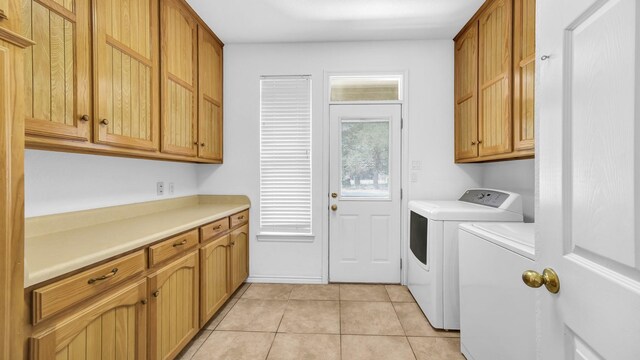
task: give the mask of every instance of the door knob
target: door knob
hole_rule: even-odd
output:
[[[331,197],[333,198],[337,198],[337,193],[333,192],[335,193],[331,193]]]
[[[338,207],[336,206],[338,205],[335,204],[331,205],[331,209],[332,211],[336,211]]]
[[[107,125],[109,124],[109,120],[107,119],[103,119],[99,122],[103,125]]]
[[[532,270],[525,271],[522,275],[522,279],[525,284],[530,287],[535,288],[539,288],[544,284],[548,291],[555,294],[559,292],[560,284],[559,278],[557,274],[554,270],[549,268],[545,268],[542,274]]]

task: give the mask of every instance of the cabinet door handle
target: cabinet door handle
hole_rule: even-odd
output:
[[[243,215],[239,216],[238,215],[238,220],[242,220],[246,217]]]
[[[178,243],[175,243],[174,242],[173,247],[177,247],[185,245],[187,243],[187,239],[183,239],[182,241]]]
[[[222,227],[222,225],[220,224],[216,226],[212,229],[215,231],[216,230],[220,230]]]
[[[85,115],[87,114],[83,115],[80,118],[80,120],[84,122],[88,122],[90,119],[89,115]]]
[[[482,144],[482,142],[484,141],[480,140],[479,139],[478,144]]]
[[[230,246],[234,246],[236,242],[235,241],[235,240],[231,242]]]
[[[96,278],[92,278],[88,280],[88,284],[92,284],[98,281],[100,281],[108,279],[114,276],[115,276],[118,271],[118,268],[115,268],[110,271],[110,272],[106,274]]]
[[[476,143],[477,142],[473,141],[472,140],[471,145],[476,145]]]
[[[99,122],[103,125],[107,125],[109,124],[109,120],[107,119],[103,119]]]
[[[147,299],[142,299],[141,302],[142,305],[146,305],[147,303]]]
[[[205,145],[204,141],[203,143],[200,143],[201,148],[202,147],[206,146]]]
[[[158,296],[159,298],[160,293],[160,292],[161,291],[157,290],[151,294],[153,295],[153,296],[157,298]]]

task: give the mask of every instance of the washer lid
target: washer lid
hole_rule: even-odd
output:
[[[534,261],[535,254],[535,224],[531,223],[519,223],[514,222],[510,223],[473,223],[461,224],[459,227],[461,231],[465,231],[526,257]]]
[[[523,217],[522,213],[460,201],[410,201],[408,205],[410,210],[422,216],[432,220],[455,221],[523,221]]]

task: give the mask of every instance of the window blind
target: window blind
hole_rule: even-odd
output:
[[[260,103],[260,233],[311,234],[311,193],[312,189],[311,168],[311,79],[306,75],[296,77],[263,77],[260,81],[261,94]]]

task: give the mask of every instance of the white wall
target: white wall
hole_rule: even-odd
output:
[[[29,217],[118,205],[197,194],[196,164],[192,164],[78,154],[31,150],[25,152],[25,216]],[[156,181],[165,181],[165,196],[156,196]],[[168,194],[170,181],[174,183],[175,190],[173,195]]]
[[[482,164],[483,171],[482,186],[485,187],[505,190],[515,192],[522,195],[525,222],[533,222],[535,218],[534,209],[535,179],[535,163],[533,159],[519,160]]]
[[[419,198],[446,199],[459,196],[466,188],[481,185],[483,169],[478,165],[454,165],[453,156],[453,42],[448,40],[437,41],[421,41],[279,44],[234,44],[225,46],[224,66],[225,164],[198,168],[199,192],[209,194],[227,194],[242,193],[248,195],[252,201],[251,220],[251,280],[273,281],[278,280],[312,282],[321,280],[323,272],[323,240],[322,217],[323,183],[322,132],[325,112],[323,83],[325,72],[359,72],[408,71],[408,110],[405,122],[410,152],[406,163],[421,162],[421,170],[415,170],[415,182],[409,182],[405,192],[409,199]],[[312,74],[313,84],[313,148],[314,186],[314,240],[309,242],[271,242],[257,241],[259,198],[259,76],[264,75],[289,75]]]

